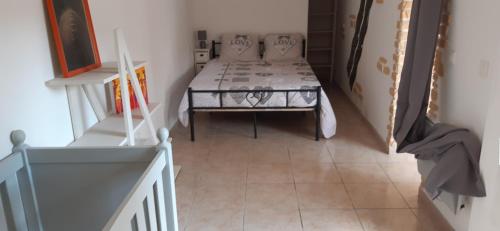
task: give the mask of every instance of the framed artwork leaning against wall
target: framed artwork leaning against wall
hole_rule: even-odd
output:
[[[54,41],[62,73],[64,77],[71,77],[81,73],[89,71],[100,67],[101,63],[99,55],[88,3],[87,0],[46,0],[46,5],[53,34]]]

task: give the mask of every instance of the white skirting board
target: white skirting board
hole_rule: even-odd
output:
[[[174,176],[175,174],[175,179],[176,179],[181,169],[181,166],[175,165],[174,166],[174,174],[175,172]]]

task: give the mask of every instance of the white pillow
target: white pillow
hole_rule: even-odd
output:
[[[258,36],[253,34],[235,33],[230,33],[226,34],[223,34],[221,40],[221,44],[220,59],[224,61],[251,61],[260,60],[259,43]]]
[[[283,33],[281,34],[270,34],[266,35],[264,40],[265,48],[264,60],[268,62],[294,60],[302,58],[303,46],[303,35],[296,33]]]

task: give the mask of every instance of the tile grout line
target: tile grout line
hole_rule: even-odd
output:
[[[292,176],[292,181],[295,193],[296,200],[297,204],[301,226],[301,229],[304,231],[304,223],[303,219],[302,214],[299,197],[297,187],[297,183],[296,183],[294,170],[292,166],[293,165],[292,163],[290,149],[290,144],[287,144],[287,149],[288,155],[290,162],[290,168]]]
[[[342,175],[338,169],[337,163],[335,162],[333,157],[332,155],[332,151],[331,151],[329,146],[327,144],[327,149],[330,155],[331,160],[332,158],[332,163],[338,172],[339,176],[341,180],[342,185],[343,185],[347,195],[349,198],[352,206],[352,210],[353,210],[356,216],[358,222],[361,228],[365,231],[367,231],[367,230],[361,221],[361,219],[358,212],[356,206],[355,208],[354,202],[351,195],[348,190],[343,178]]]
[[[247,209],[247,202],[248,184],[249,167],[249,163],[247,163],[246,166],[247,171],[246,172],[245,182],[244,186],[245,188],[244,201],[243,212],[243,216],[242,221],[243,219],[242,226],[242,230],[245,231],[245,225]],[[247,162],[249,161],[247,158]]]
[[[406,210],[407,209],[412,209],[410,204],[399,188],[396,186],[396,182],[393,181],[393,180],[386,171],[385,169],[380,162],[377,162],[377,165],[381,168],[383,172],[389,180],[390,184],[394,187],[403,200],[407,206]]]

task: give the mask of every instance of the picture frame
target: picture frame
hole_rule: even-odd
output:
[[[101,62],[99,54],[89,6],[87,0],[46,0],[46,5],[55,45],[63,77],[68,78],[101,67]]]
[[[113,93],[111,94],[113,97],[112,102],[115,113],[119,114],[123,113],[123,104],[122,100],[123,98],[121,94],[121,86],[120,79],[116,79],[112,81],[112,89]],[[146,71],[145,67],[141,67],[135,70],[142,93],[147,105],[149,102],[147,83],[147,78]],[[128,84],[130,104],[130,108],[133,110],[139,108],[139,104],[137,99],[137,95],[133,88],[131,83],[130,76],[127,76]]]

